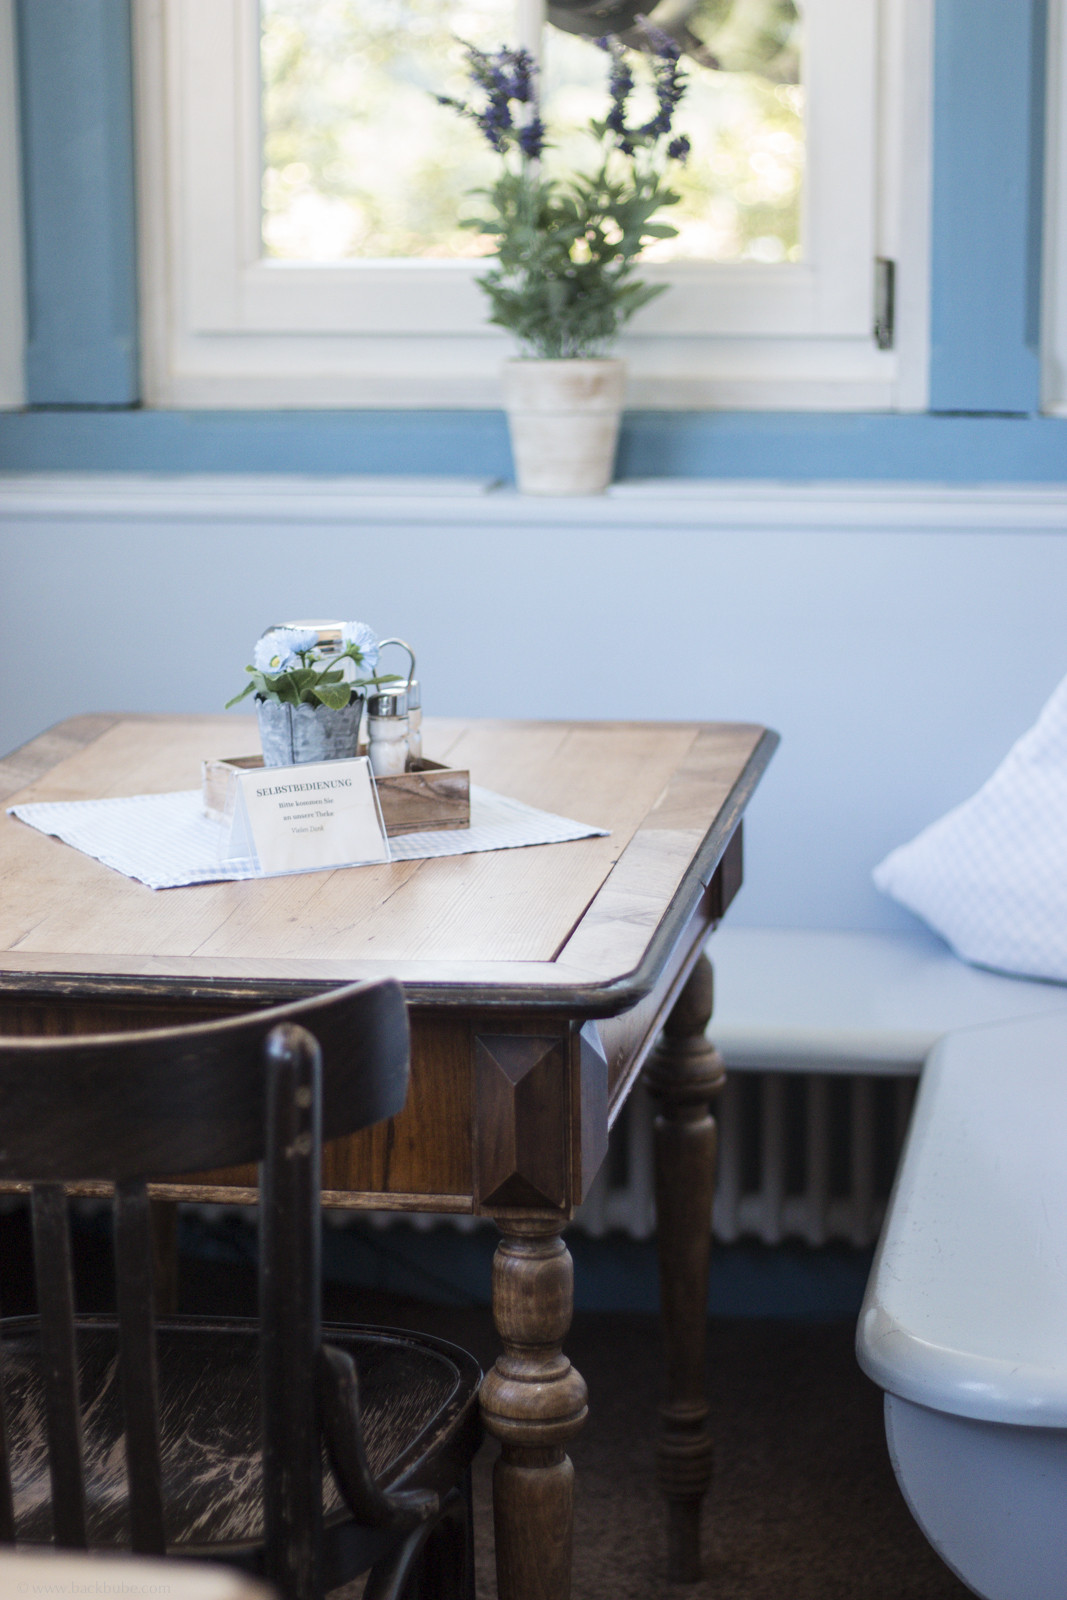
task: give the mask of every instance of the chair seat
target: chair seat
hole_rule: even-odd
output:
[[[157,1324],[162,1471],[168,1550],[189,1555],[210,1549],[212,1557],[249,1554],[263,1537],[260,1418],[259,1325],[255,1320],[175,1318]],[[352,1355],[359,1377],[363,1438],[369,1463],[379,1487],[438,1487],[418,1470],[432,1451],[438,1466],[450,1456],[450,1440],[462,1449],[477,1426],[478,1366],[466,1352],[426,1336],[379,1328],[325,1325],[322,1339]],[[77,1320],[80,1395],[85,1446],[88,1535],[91,1547],[129,1546],[125,1459],[114,1318],[86,1317]],[[51,1496],[36,1318],[17,1318],[2,1323],[4,1405],[12,1441],[12,1473],[18,1543],[52,1542]],[[353,1520],[324,1457],[324,1520],[328,1530]]]

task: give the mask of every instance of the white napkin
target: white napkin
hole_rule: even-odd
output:
[[[37,802],[9,807],[9,813],[154,889],[265,876],[247,860],[227,860],[228,828],[204,815],[200,790],[70,802]],[[609,830],[564,818],[474,785],[470,786],[471,828],[401,835],[389,839],[393,861],[420,859],[559,842],[607,834]]]

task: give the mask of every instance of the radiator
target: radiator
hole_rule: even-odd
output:
[[[865,1247],[877,1238],[917,1087],[916,1077],[736,1072],[729,1074],[719,1107],[718,1179],[713,1218],[715,1238],[724,1243],[750,1238],[771,1245],[793,1239],[815,1246],[836,1242]],[[653,1130],[654,1107],[639,1083],[612,1131],[608,1157],[574,1223],[595,1236],[618,1230],[640,1240],[654,1233]]]

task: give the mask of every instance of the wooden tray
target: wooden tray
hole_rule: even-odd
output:
[[[387,835],[468,828],[470,824],[470,771],[450,768],[426,759],[415,762],[403,775],[375,779]],[[262,755],[204,760],[202,766],[202,796],[205,813],[214,819],[223,820],[227,813],[230,788],[239,772],[263,769]]]

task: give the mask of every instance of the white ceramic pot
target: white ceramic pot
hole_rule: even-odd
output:
[[[515,359],[504,366],[504,390],[518,489],[525,494],[562,495],[603,493],[612,479],[625,382],[625,365],[620,359]]]

